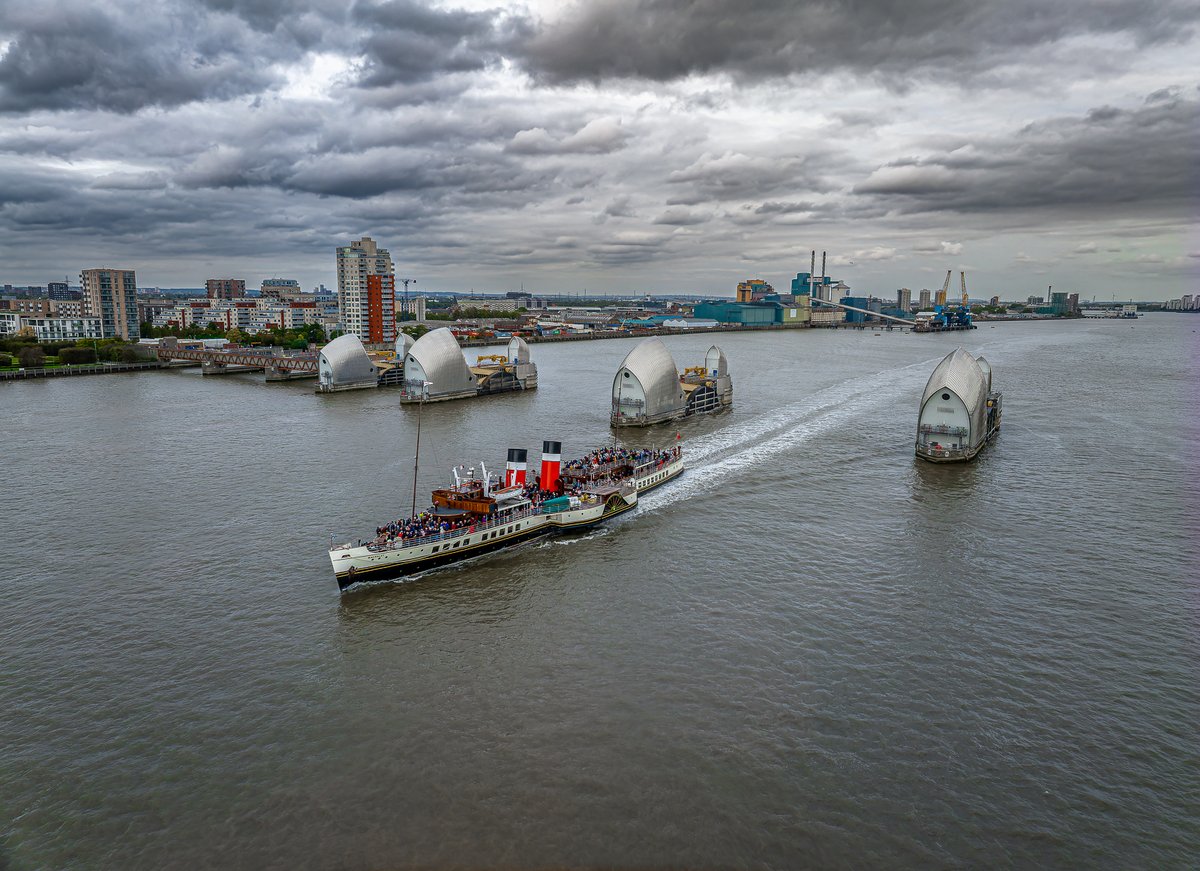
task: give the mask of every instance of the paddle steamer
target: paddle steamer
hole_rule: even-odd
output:
[[[374,539],[338,545],[331,543],[329,555],[340,590],[344,591],[357,583],[405,577],[521,544],[543,535],[589,528],[636,508],[639,495],[666,483],[685,471],[682,450],[677,446],[665,451],[636,451],[620,448],[603,448],[562,466],[560,442],[543,443],[542,473],[529,483],[526,479],[526,450],[510,449],[504,478],[488,472],[486,466],[454,469],[452,486],[432,491],[431,508],[404,521],[396,521],[377,528]]]

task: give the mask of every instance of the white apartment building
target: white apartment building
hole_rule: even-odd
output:
[[[0,311],[0,334],[13,335],[25,327],[33,329],[35,338],[41,342],[74,340],[81,339],[103,339],[104,335],[102,320],[97,317],[53,317],[37,314],[25,314],[18,312]]]

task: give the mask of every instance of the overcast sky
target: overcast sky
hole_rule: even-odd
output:
[[[429,290],[726,293],[744,278],[761,277],[779,286],[808,265],[808,250],[828,251],[831,273],[864,294],[940,285],[946,269],[966,270],[971,295],[1021,298],[1053,286],[1089,297],[1163,299],[1199,289],[1197,142],[1200,137],[1200,4],[1192,0],[831,0],[819,3],[736,0],[602,0],[514,5],[311,0],[0,0],[0,281],[41,284],[98,264],[136,269],[140,286],[199,286],[207,277],[286,277],[335,286],[334,247],[367,233],[392,252],[398,274]]]

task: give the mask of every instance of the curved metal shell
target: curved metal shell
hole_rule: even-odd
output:
[[[705,367],[708,374],[720,376],[728,374],[728,366],[726,358],[719,346],[713,345],[708,350],[705,357]]]
[[[659,338],[646,338],[627,354],[618,370],[613,383],[613,412],[625,411],[630,402],[641,403],[646,421],[655,422],[682,413],[686,406],[686,399],[672,355]]]
[[[374,381],[377,376],[377,371],[370,359],[363,344],[357,335],[350,333],[336,338],[324,346],[319,352],[318,373],[320,383],[329,386],[335,386]]]
[[[976,361],[985,376],[988,393],[991,392],[992,386],[992,370],[990,364],[983,356],[978,356]]]
[[[959,347],[943,359],[933,371],[927,384],[921,400],[921,408],[923,413],[928,402],[939,393],[950,392],[957,396],[965,406],[967,414],[971,422],[969,439],[972,446],[983,438],[987,395],[987,378],[975,358]]]
[[[397,361],[402,364],[409,351],[415,342],[411,335],[400,331],[397,336],[395,344],[395,352]]]
[[[476,389],[476,381],[451,330],[445,327],[425,333],[413,344],[405,358],[405,381],[409,383],[426,381],[431,382],[426,395],[432,397],[449,394],[459,394]]]
[[[512,336],[508,343],[508,360],[512,363],[530,363],[530,350],[528,344],[520,336]]]

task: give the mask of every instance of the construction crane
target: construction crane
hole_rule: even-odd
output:
[[[935,307],[939,308],[946,306],[948,290],[952,275],[952,270],[948,270],[945,280],[942,287],[938,292],[935,298]]]
[[[965,271],[960,271],[961,285],[962,292],[961,299],[961,304],[963,308],[969,308],[968,300],[968,296],[965,277]]]
[[[409,295],[409,284],[416,284],[416,279],[410,278],[401,278],[395,280],[402,283],[404,287],[403,308],[404,313],[409,314],[413,314],[415,320],[415,315],[412,311]]]

